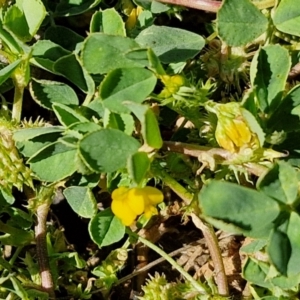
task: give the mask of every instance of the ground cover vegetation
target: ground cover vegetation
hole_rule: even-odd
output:
[[[300,86],[298,81],[300,70],[300,7],[295,0],[250,0],[198,1],[165,0],[161,2],[142,0],[56,0],[1,0],[0,5],[0,226],[0,299],[125,299],[156,300],[181,299],[299,299],[300,269],[300,210],[299,206],[300,158]]]

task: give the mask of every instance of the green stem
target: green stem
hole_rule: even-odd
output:
[[[20,122],[21,118],[22,109],[23,97],[25,87],[19,80],[23,81],[22,80],[19,76],[15,76],[13,79],[14,85],[15,87],[13,104],[12,113],[12,119],[14,119],[18,122]]]
[[[179,265],[165,252],[157,246],[146,239],[138,235],[127,228],[126,230],[127,234],[137,239],[145,245],[157,253],[167,261],[188,280],[199,293],[203,294],[207,294],[208,292],[207,287],[203,284],[202,283],[197,281]]]
[[[0,255],[0,265],[5,269],[2,275],[2,277],[5,277],[8,273],[12,272],[12,265],[8,262],[2,257]]]
[[[2,276],[4,277],[9,274],[7,273],[12,273],[13,271],[12,269],[15,261],[19,256],[20,252],[23,250],[23,246],[20,246],[19,248],[18,246],[12,257],[8,262],[4,259],[1,256],[0,260],[0,264],[2,264],[4,266],[5,263],[5,270],[3,272]]]
[[[82,106],[86,106],[90,103],[93,98],[93,94],[87,94],[83,103],[82,102]]]
[[[23,249],[24,248],[23,246],[19,246],[15,251],[12,257],[9,261],[10,264],[13,265],[14,265],[15,260],[19,257],[19,255]]]

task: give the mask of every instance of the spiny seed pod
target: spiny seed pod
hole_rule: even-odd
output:
[[[164,274],[162,275],[157,274],[159,273],[155,273],[155,275],[153,278],[150,274],[150,279],[147,279],[147,284],[144,286],[142,288],[144,292],[144,296],[142,297],[138,297],[139,300],[168,300],[169,298],[168,296],[171,285],[166,279]],[[174,296],[176,295],[172,296],[176,299]]]
[[[9,194],[11,194],[12,187],[15,186],[17,189],[22,190],[24,184],[28,186],[33,187],[31,172],[29,168],[24,165],[23,161],[20,157],[16,147],[12,138],[12,126],[6,120],[0,119],[0,168],[1,172],[0,181],[0,189]]]
[[[160,275],[157,272],[153,278],[150,274],[150,279],[148,279],[146,285],[142,287],[144,292],[144,296],[137,298],[140,300],[185,300],[183,299],[195,300],[200,299],[199,292],[195,290],[195,288],[188,281],[184,282],[168,282],[164,274]],[[207,299],[209,298],[204,298]]]

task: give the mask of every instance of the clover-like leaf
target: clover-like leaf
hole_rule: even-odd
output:
[[[120,219],[115,216],[112,212],[110,208],[99,213],[94,217],[91,220],[89,224],[89,232],[92,239],[99,247],[107,246],[119,241],[123,237],[125,233],[125,227],[122,223]]]
[[[204,217],[215,226],[224,230],[243,234],[247,236],[258,238],[263,238],[268,237],[271,231],[274,227],[274,222],[281,211],[277,202],[263,193],[231,183],[218,181],[213,181],[199,192],[199,204]]]
[[[220,36],[228,45],[233,46],[241,46],[245,45],[261,35],[267,30],[268,23],[268,19],[261,13],[257,7],[248,0],[224,0],[220,9],[217,14],[217,29]]]

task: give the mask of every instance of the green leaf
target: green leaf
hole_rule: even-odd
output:
[[[267,195],[283,203],[288,205],[292,205],[297,199],[298,191],[298,184],[297,173],[295,169],[288,163],[283,161],[279,161],[263,178],[261,178],[258,184],[258,188]]]
[[[262,193],[232,183],[217,181],[213,181],[202,189],[199,195],[199,203],[204,217],[215,226],[226,231],[228,229],[233,232],[242,233],[247,236],[258,238],[264,238],[269,236],[271,230],[274,226],[273,223],[278,216],[280,211],[279,205],[272,199]]]
[[[67,127],[68,126],[74,123],[81,122],[89,122],[89,120],[84,117],[84,116],[70,107],[66,105],[59,103],[54,103],[52,106],[55,113],[60,123]]]
[[[124,56],[129,51],[135,49],[140,48],[137,42],[132,39],[126,37],[118,36],[107,35],[103,33],[91,33],[86,39],[83,46],[81,58],[84,66],[89,73],[94,74],[104,74],[109,72],[115,69],[120,68],[138,67],[141,65],[137,62],[134,62]]]
[[[112,129],[103,129],[98,131],[87,134],[79,143],[79,149],[81,157],[90,169],[100,173],[103,172],[107,172],[108,173],[116,171],[126,166],[127,160],[130,156],[136,152],[140,146],[137,140],[118,130]]]
[[[72,187],[66,188],[63,193],[73,210],[80,216],[84,218],[92,218],[97,212],[97,203],[95,198],[90,188],[87,187],[73,186]]]
[[[14,140],[18,142],[21,141],[29,140],[42,135],[52,133],[59,133],[63,132],[63,127],[59,126],[52,126],[50,127],[45,127],[29,128],[16,130],[13,135]]]
[[[151,1],[151,12],[154,14],[159,14],[167,11],[170,10],[170,7],[166,4],[156,1]]]
[[[44,80],[39,80],[32,78],[32,81],[30,83],[30,93],[34,100],[44,108],[52,110],[52,103],[59,103],[67,105],[79,105],[79,101],[77,95],[73,89],[69,86],[63,83],[54,81]]]
[[[253,41],[261,35],[267,30],[268,24],[268,19],[261,13],[257,7],[248,0],[224,0],[222,5],[217,14],[217,30],[220,37],[230,46],[242,46]]]
[[[30,214],[20,209],[11,206],[7,206],[2,209],[2,213],[4,213],[8,214],[11,218],[9,222],[9,224],[18,228],[26,229],[30,229],[33,223],[33,219],[31,213]]]
[[[13,137],[16,143],[16,145],[20,152],[26,157],[30,157],[32,156],[47,145],[49,145],[56,141],[61,135],[63,131],[63,128],[58,126],[54,126],[52,127],[47,127],[33,128],[21,129],[14,132]]]
[[[80,257],[78,253],[76,252],[65,252],[61,253],[54,253],[48,256],[51,258],[50,263],[53,261],[62,260],[62,263],[68,265],[69,262],[73,267],[74,266],[79,269],[86,267],[86,263],[84,259]],[[71,263],[69,261],[71,260]]]
[[[15,277],[11,277],[10,279],[12,283],[13,287],[13,291],[16,295],[22,299],[26,300],[30,300],[26,291],[20,282]]]
[[[299,234],[300,218],[299,214],[295,212],[291,212],[289,218],[279,227],[273,232],[271,236],[270,243],[267,250],[269,256],[272,262],[281,274],[289,277],[299,275],[300,269],[298,262],[300,258],[300,247]]]
[[[132,135],[133,132],[135,128],[135,122],[134,117],[128,114],[120,114],[114,113],[106,109],[105,112],[103,119],[103,123],[105,128],[109,128],[118,129],[122,131],[128,135]]]
[[[140,64],[141,67],[146,67],[156,74],[161,75],[165,75],[166,73],[159,59],[155,54],[151,48],[143,49],[135,49],[131,51],[129,51],[125,54],[126,58],[130,59]]]
[[[77,169],[75,160],[77,149],[71,148],[60,142],[56,142],[48,145],[33,156],[28,161],[32,170],[40,180],[50,182],[56,182],[65,178],[73,174]]]
[[[150,66],[149,67],[152,71],[159,75],[165,75],[166,73],[159,59],[152,49],[150,48],[149,47],[147,52]]]
[[[86,175],[78,174],[80,173],[76,173],[66,182],[66,186],[76,186],[93,188],[97,186],[99,182],[100,178],[99,174],[95,173],[90,174]]]
[[[150,48],[146,49],[142,48],[138,48],[140,49],[136,49],[128,51],[125,55],[125,57],[135,62],[140,64],[140,67],[149,67],[148,50],[149,52]]]
[[[291,132],[300,129],[300,110],[299,112],[300,104],[300,84],[291,89],[289,92],[283,100],[282,100],[277,108],[267,121],[267,127],[270,132],[276,131],[281,132],[279,131]]]
[[[123,131],[127,134],[131,136],[135,128],[135,122],[134,117],[128,114],[120,114],[120,116],[124,124],[124,128]]]
[[[92,239],[99,247],[102,247],[110,245],[121,240],[125,233],[125,227],[119,219],[115,216],[109,208],[99,213],[93,218],[91,220],[89,224],[89,232]]]
[[[251,258],[248,258],[243,268],[243,276],[246,280],[259,286],[261,286],[267,288],[271,288],[272,286],[268,280],[267,281],[268,266],[263,262],[259,262]]]
[[[280,1],[278,6],[275,11],[275,13],[273,19],[274,24],[278,30],[282,31],[282,32],[298,36],[300,36],[300,30],[299,26],[300,18],[300,8],[297,1],[291,0],[284,0]]]
[[[270,237],[270,239],[268,247],[268,253],[271,261],[278,271],[283,275],[287,275],[287,272],[288,264],[291,254],[291,245],[288,237],[286,233],[278,229],[275,229],[272,233]]]
[[[42,1],[38,0],[23,0],[18,2],[14,5],[9,7],[4,17],[4,26],[9,30],[15,34],[20,40],[25,41],[30,41],[35,34],[36,34],[46,15],[46,10],[44,6]]]
[[[19,59],[10,64],[0,70],[0,85],[1,85],[10,77],[11,77],[16,68],[18,68],[18,67],[22,61],[22,59]]]
[[[6,223],[5,225],[1,220],[0,222],[0,232],[5,233],[1,235],[0,236],[0,240],[1,244],[5,245],[9,245],[17,247],[31,244],[34,240],[34,233],[33,231],[29,231],[22,229],[16,228]]]
[[[139,6],[140,6],[146,10],[150,10],[151,8],[152,1],[150,0],[136,0],[135,3]]]
[[[91,20],[90,27],[90,33],[97,32],[102,32],[105,34],[121,36],[126,36],[126,33],[124,23],[121,17],[114,7],[109,9],[105,9],[104,11],[99,11],[95,13],[94,14]]]
[[[289,277],[284,276],[280,276],[270,279],[270,282],[277,287],[278,287],[284,290],[296,290],[298,287],[300,280],[300,274],[298,274],[294,276],[287,276]],[[278,300],[277,296],[274,300]]]
[[[249,244],[247,244],[241,247],[240,250],[242,252],[249,254],[254,254],[254,253],[259,251],[263,249],[267,244],[267,240],[265,239],[255,239]]]
[[[23,51],[19,41],[14,37],[13,36],[13,35],[3,28],[1,21],[0,24],[0,31],[1,43],[10,50],[13,54],[20,55],[20,53],[23,53]]]
[[[48,40],[39,40],[33,45],[32,50],[32,57],[30,61],[32,63],[37,66],[53,73],[54,73],[54,63],[60,58],[70,54],[70,51],[69,51],[54,43]]]
[[[87,11],[98,5],[101,1],[102,0],[61,0],[63,1],[59,1],[59,3],[56,7],[55,14],[54,12],[54,17],[72,16],[75,15],[82,14]]]
[[[293,276],[299,274],[300,270],[300,266],[298,262],[300,261],[300,243],[299,234],[300,222],[300,218],[299,214],[295,212],[291,212],[288,225],[287,231],[287,235],[289,239],[291,246],[291,255],[288,263],[287,272],[288,276]]]
[[[146,175],[149,170],[150,166],[150,160],[148,157],[147,153],[143,152],[135,152],[128,160],[128,166],[127,168],[130,175],[134,182],[138,185],[144,180]]]
[[[4,207],[8,205],[12,205],[15,201],[15,199],[11,193],[9,195],[5,190],[5,189],[0,188],[0,208]]]
[[[87,93],[92,94],[94,93],[95,85],[93,80],[81,64],[81,63],[75,54],[70,54],[59,59],[54,63],[53,68],[54,72],[61,75],[65,77],[73,83],[79,88],[83,91]]]
[[[156,26],[154,25],[149,27],[144,30],[137,36],[136,41],[143,47],[150,47],[159,58],[161,62],[166,63],[173,63],[185,61],[194,57],[198,54],[205,44],[205,40],[199,35],[182,29],[163,26]]]
[[[256,94],[261,110],[269,113],[275,110],[279,105],[285,86],[287,78],[291,65],[289,54],[287,50],[279,45],[269,45],[260,49],[255,55],[251,64],[251,69],[250,73],[252,86],[256,86]]]
[[[67,132],[76,137],[82,138],[82,134],[84,134],[99,130],[100,128],[101,130],[101,126],[93,122],[88,122],[84,121],[86,122],[79,122],[71,124],[68,129]]]
[[[106,109],[105,112],[103,119],[103,124],[105,128],[111,128],[120,130],[124,132],[129,135],[133,135],[132,134],[134,130],[134,120],[132,116],[128,114],[120,114],[114,113]]]
[[[62,26],[56,26],[58,25],[54,26],[48,27],[45,33],[44,39],[49,40],[58,45],[70,51],[74,51],[76,48],[77,44],[78,44],[84,41],[83,37],[72,30],[66,27]]]
[[[29,299],[35,299],[44,300],[48,300],[49,298],[49,294],[47,292],[43,292],[35,289],[33,287],[32,289],[28,288],[27,290],[26,288],[26,291],[29,297]]]
[[[16,4],[9,7],[4,17],[4,21],[3,23],[6,29],[16,35],[20,40],[25,41],[30,41],[32,37],[31,36],[29,32],[29,28],[23,11]]]
[[[130,113],[129,109],[122,103],[129,100],[133,102],[139,103],[143,102],[146,98],[153,90],[156,84],[156,78],[153,73],[145,69],[139,68],[123,68],[121,69],[116,69],[110,72],[105,78],[102,82],[99,88],[99,93],[105,107],[114,112],[119,113]]]
[[[141,123],[142,129],[142,133],[144,140],[145,144],[150,147],[157,149],[161,149],[163,141],[162,140],[159,127],[158,122],[154,113],[152,109],[148,106],[135,103],[131,102],[126,102],[126,106],[133,112],[140,121]]]

